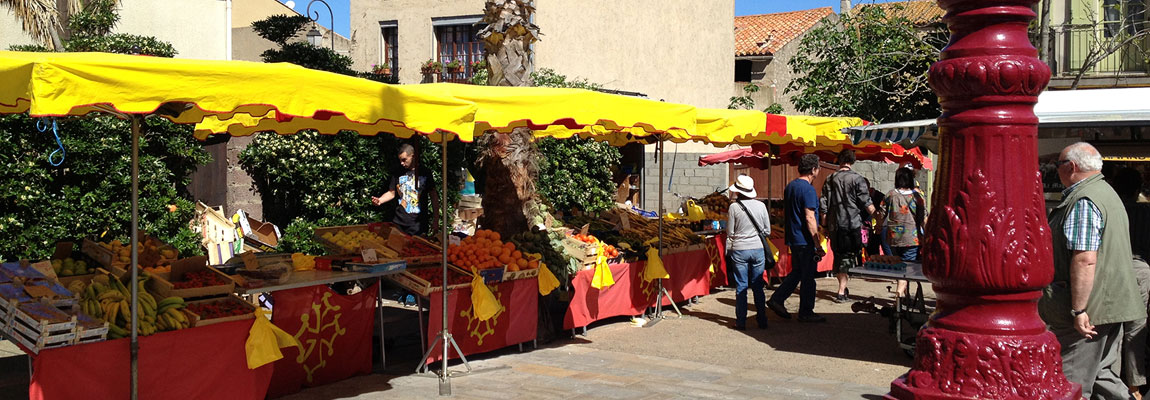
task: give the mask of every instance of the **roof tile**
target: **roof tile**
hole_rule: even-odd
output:
[[[936,0],[909,0],[907,1],[899,1],[884,3],[860,3],[852,7],[852,11],[857,11],[864,7],[877,6],[883,8],[886,13],[890,16],[896,16],[905,18],[916,25],[922,26],[940,22],[946,12],[938,6]],[[896,8],[895,5],[902,5],[901,9]]]
[[[831,6],[813,9],[781,13],[741,16],[735,17],[734,23],[735,27],[736,56],[761,55],[771,55],[812,27],[825,17],[834,14]]]

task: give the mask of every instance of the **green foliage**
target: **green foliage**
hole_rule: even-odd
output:
[[[77,52],[103,52],[127,54],[137,54],[164,57],[173,57],[178,53],[171,44],[152,37],[118,33],[105,36],[73,38],[65,43],[65,47],[68,51]]]
[[[579,209],[587,211],[598,211],[610,208],[614,203],[613,167],[617,166],[621,158],[619,150],[606,144],[585,139],[573,138],[563,140],[543,139],[536,142],[543,157],[539,162],[539,176],[537,186],[539,194],[549,201],[555,209],[564,210]],[[531,74],[533,85],[541,87],[578,88],[595,90],[601,89],[602,85],[591,83],[584,79],[571,79],[548,68],[544,68]]]
[[[263,20],[253,22],[252,27],[259,36],[282,46],[289,40],[296,36],[311,21],[307,16],[299,15],[290,16],[281,14],[271,16]]]
[[[120,19],[116,7],[116,1],[112,0],[91,0],[86,2],[83,10],[69,17],[68,26],[72,33],[72,38],[91,37],[96,37],[109,35]]]
[[[574,138],[560,140],[549,138],[537,141],[540,151],[545,155],[545,159],[540,161],[540,170],[538,188],[540,194],[559,210],[567,210],[578,209],[591,212],[610,209],[614,204],[614,187],[612,183],[612,168],[618,164],[621,158],[619,150],[607,144],[586,139]]]
[[[756,93],[762,89],[753,83],[749,83],[743,87],[744,95],[742,96],[733,96],[730,98],[730,102],[727,108],[730,109],[743,109],[747,110],[754,109],[755,102],[752,97],[754,93]]]
[[[462,177],[461,170],[466,165],[472,165],[467,160],[467,148],[474,146],[456,141],[448,143],[448,164],[446,215],[453,216],[461,197],[460,193],[462,184]],[[441,190],[443,181],[442,172],[442,146],[432,142],[425,137],[421,136],[413,140],[417,150],[420,154],[419,162],[431,172],[432,178],[432,184],[428,189],[437,191],[433,198],[442,197]],[[431,220],[427,236],[438,237],[442,223],[438,211]],[[437,210],[438,206],[432,209]]]
[[[388,84],[399,84],[398,76],[393,74],[380,74],[368,72],[359,72],[354,75],[360,78]]]
[[[475,69],[472,76],[469,81],[471,84],[476,85],[487,86],[489,78],[489,72],[485,67],[480,69]]]
[[[782,105],[778,103],[776,103],[767,107],[767,108],[763,110],[765,113],[774,114],[780,114],[784,112]]]
[[[399,169],[396,153],[398,140],[389,135],[362,137],[353,132],[342,132],[336,135],[321,135],[311,130],[292,135],[284,136],[266,133],[256,135],[253,142],[239,154],[240,165],[253,179],[262,198],[265,218],[280,226],[285,226],[297,218],[333,225],[346,225],[391,219],[390,207],[386,212],[371,204],[371,197],[381,195],[392,171]]]
[[[931,64],[937,60],[940,49],[946,42],[942,32],[926,32],[917,30],[914,24],[894,11],[888,16],[882,7],[862,7],[859,12],[843,17],[839,23],[824,23],[809,31],[802,40],[797,54],[788,64],[797,77],[786,89],[786,93],[794,93],[792,100],[799,111],[818,115],[837,116],[854,116],[876,122],[920,119],[937,117],[940,111],[936,97],[927,85],[927,72]]]
[[[40,259],[50,257],[55,241],[94,237],[107,233],[103,240],[117,238],[127,242],[130,224],[130,127],[128,122],[105,116],[86,118],[65,118],[59,120],[59,133],[66,152],[63,165],[55,167],[48,163],[49,154],[57,148],[52,134],[37,132],[34,120],[23,115],[0,116],[0,175],[6,177],[0,182],[0,258],[9,259],[19,258]],[[148,118],[142,126],[139,177],[140,228],[173,245],[185,255],[202,253],[197,236],[187,227],[194,214],[194,205],[186,199],[184,190],[196,165],[207,162],[210,157],[191,135],[192,127],[176,125],[159,118]]]
[[[314,229],[319,225],[301,218],[297,218],[287,225],[278,243],[277,251],[288,253],[299,253],[316,255],[325,253],[324,247],[314,239]]]
[[[350,57],[336,53],[330,48],[314,46],[305,42],[294,42],[285,44],[279,49],[270,49],[260,54],[263,60],[270,63],[279,62],[288,62],[308,68],[350,75],[354,74],[350,67],[353,61]]]
[[[52,49],[46,46],[38,44],[30,44],[28,45],[10,45],[8,48],[9,51],[36,52],[52,52]]]
[[[533,86],[540,87],[569,88],[576,88],[594,90],[603,89],[602,85],[588,82],[586,79],[581,78],[568,80],[566,76],[557,73],[553,70],[549,68],[543,68],[535,72],[532,72],[530,76]]]

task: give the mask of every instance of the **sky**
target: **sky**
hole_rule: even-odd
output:
[[[840,0],[735,0],[735,15],[739,16],[792,11],[830,6],[834,8],[835,13],[839,12]],[[349,37],[349,19],[350,15],[349,6],[349,0],[325,0],[334,14],[335,31],[345,37]],[[284,3],[294,4],[294,9],[301,14],[307,14],[308,3],[314,1],[312,8],[312,17],[318,9],[318,24],[330,28],[331,18],[327,12],[327,8],[317,0],[279,0]],[[879,2],[888,2],[892,0],[852,0],[852,4]],[[580,1],[578,0],[551,0],[555,1]]]

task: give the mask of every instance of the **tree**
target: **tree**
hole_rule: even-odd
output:
[[[130,130],[128,122],[111,116],[75,117],[36,120],[24,115],[0,116],[0,177],[0,231],[0,259],[26,258],[43,259],[51,255],[56,241],[101,237],[105,240],[118,239],[125,241],[129,234],[130,184]],[[193,137],[191,125],[177,125],[158,117],[148,117],[141,127],[139,162],[139,191],[140,228],[177,248],[183,255],[202,254],[199,237],[187,226],[193,217],[194,207],[186,188],[196,167],[211,158]],[[152,55],[169,56],[175,53],[171,45],[149,37],[109,34],[118,19],[112,0],[96,0],[72,15],[69,24],[73,35],[54,48],[73,49],[89,45],[100,51],[136,52],[138,43],[146,43]],[[59,139],[53,132],[37,133],[37,124],[50,125],[54,122]],[[48,46],[24,46],[25,50],[50,51]]]
[[[530,130],[526,128],[516,128],[511,133],[487,132],[476,141],[482,155],[479,162],[486,172],[483,225],[507,237],[526,230],[530,211],[528,202],[536,197],[535,181],[537,177],[539,153]],[[530,22],[535,9],[525,0],[486,0],[483,21],[487,25],[477,34],[484,44],[488,69],[488,84],[495,86],[527,86],[529,82],[529,73],[534,63],[530,45],[539,39],[539,28]]]
[[[759,86],[752,83],[748,83],[743,87],[744,95],[742,96],[733,96],[730,98],[730,102],[727,108],[730,109],[743,109],[747,110],[754,109],[755,103],[753,98],[753,94],[761,90]]]
[[[54,0],[0,0],[0,5],[6,6],[21,23],[24,31],[48,50],[62,50],[64,47],[61,41],[63,25],[60,21],[60,11],[57,7],[58,2]],[[79,10],[78,4],[72,6],[79,1],[69,1],[69,7],[65,12],[70,14],[72,10]]]
[[[936,97],[927,84],[927,73],[930,65],[936,61],[946,38],[941,32],[922,31],[898,12],[903,6],[894,4],[889,16],[885,7],[863,7],[857,12],[840,18],[840,24],[821,23],[803,37],[797,53],[788,64],[797,77],[786,89],[786,93],[795,93],[791,100],[799,111],[827,116],[854,116],[873,121],[894,121],[937,117],[941,113]]]
[[[1085,32],[1088,45],[1074,76],[1070,89],[1077,89],[1084,76],[1091,72],[1098,64],[1111,57],[1123,57],[1123,62],[1146,63],[1150,55],[1146,40],[1150,35],[1150,23],[1146,22],[1146,11],[1144,3],[1127,0],[1107,0],[1102,5],[1105,18],[1099,18],[1093,7],[1099,0],[1084,0],[1088,28],[1079,32]],[[1122,72],[1123,68],[1115,68],[1114,72],[1116,76]]]

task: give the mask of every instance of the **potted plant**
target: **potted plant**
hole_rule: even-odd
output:
[[[472,73],[475,73],[475,71],[486,69],[487,65],[485,61],[486,60],[480,60],[471,63],[470,66]]]
[[[439,74],[442,70],[443,66],[440,62],[430,59],[421,65],[421,72],[425,75],[432,75]]]
[[[372,68],[372,72],[376,74],[391,75],[391,66],[387,63],[382,64],[373,64]]]
[[[459,60],[454,60],[444,65],[444,68],[450,73],[457,73],[462,72],[463,67]]]

